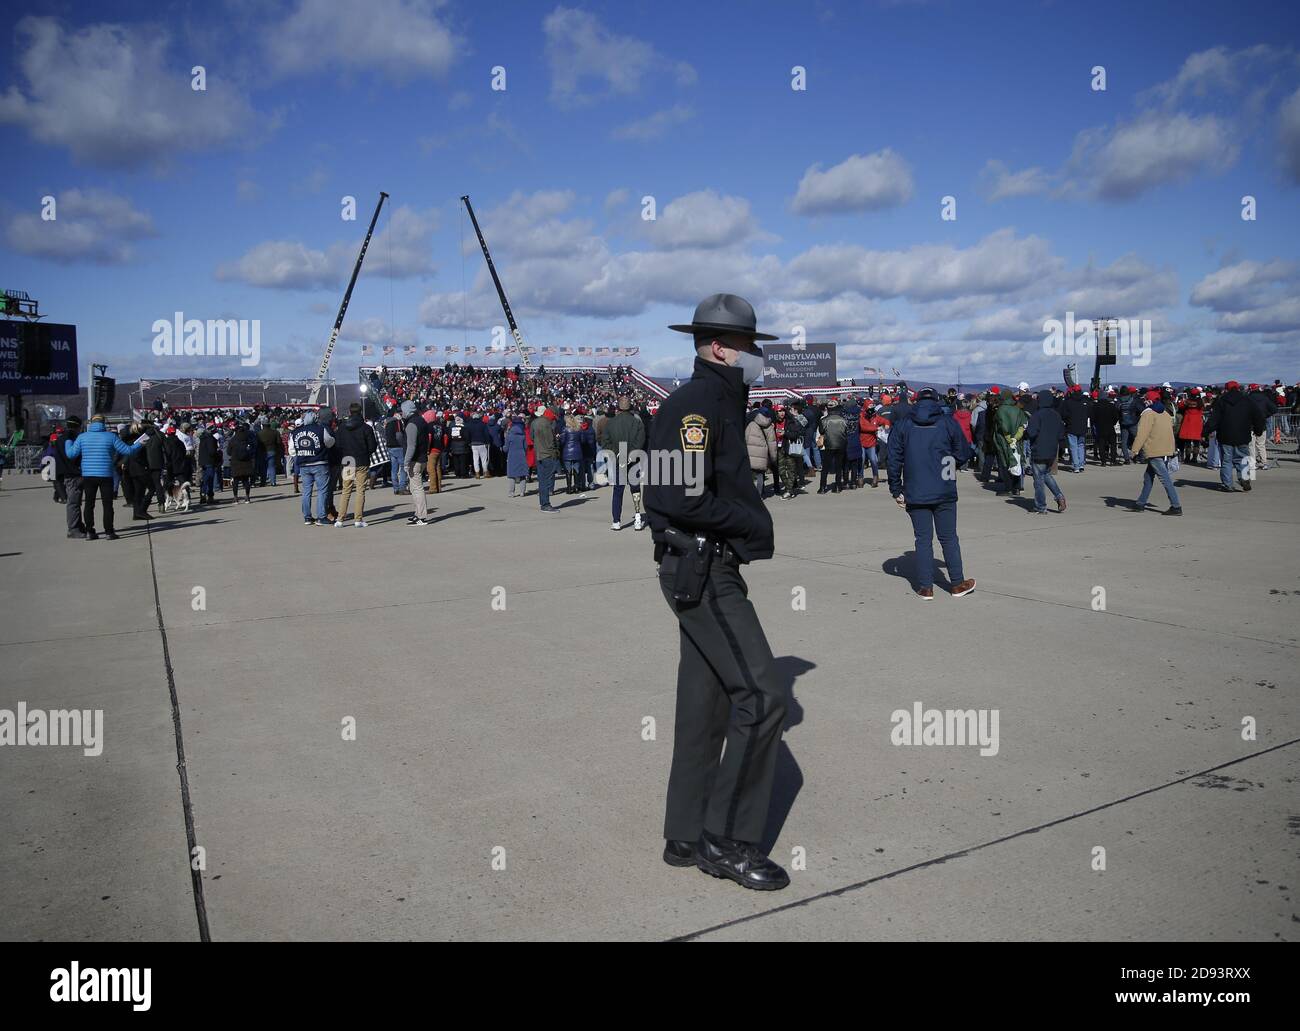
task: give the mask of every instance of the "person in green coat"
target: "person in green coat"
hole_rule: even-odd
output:
[[[1012,467],[1019,467],[1020,442],[1028,425],[1028,416],[1023,407],[1023,403],[1018,396],[1014,401],[1008,399],[997,408],[994,429],[994,441],[999,469],[1005,491],[1009,491],[1012,496],[1020,496],[1023,490],[1023,468],[1018,476],[1012,473]]]

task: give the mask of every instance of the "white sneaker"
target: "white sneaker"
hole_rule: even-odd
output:
[[[634,517],[634,530],[639,531],[644,529],[643,517],[639,514]]]
[[[621,531],[621,522],[617,521],[613,521],[611,524],[611,530],[617,531]]]
[[[333,525],[336,528],[341,528],[345,525],[343,519],[336,519]]]
[[[358,520],[354,522],[354,526],[358,528],[366,528],[368,524],[363,520]]]

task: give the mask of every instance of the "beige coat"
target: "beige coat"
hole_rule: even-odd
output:
[[[1155,458],[1166,458],[1176,453],[1173,418],[1169,412],[1157,413],[1151,408],[1147,408],[1140,416],[1131,450],[1146,459]]]
[[[771,465],[775,465],[777,456],[777,444],[771,418],[759,413],[750,421],[745,430],[745,438],[751,470],[756,472],[764,471]]]

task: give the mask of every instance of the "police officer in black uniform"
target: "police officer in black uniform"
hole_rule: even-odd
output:
[[[766,822],[786,704],[785,691],[740,570],[742,564],[774,555],[773,523],[753,483],[744,435],[748,387],[763,373],[762,353],[755,341],[777,339],[757,332],[753,307],[735,294],[715,294],[698,304],[692,324],[668,327],[694,336],[697,355],[692,378],[664,401],[654,419],[650,437],[651,459],[660,468],[680,468],[684,475],[648,484],[644,491],[662,590],[679,623],[680,648],[673,755],[666,802],[664,861],[674,866],[692,866],[751,888],[770,891],[788,886],[789,875],[758,848]],[[665,455],[683,464],[668,467]]]

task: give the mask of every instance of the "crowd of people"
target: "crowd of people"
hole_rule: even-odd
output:
[[[300,495],[303,524],[365,527],[365,491],[381,484],[412,500],[408,524],[429,524],[428,495],[441,492],[445,479],[503,479],[513,499],[536,494],[541,512],[556,513],[555,498],[611,485],[611,529],[621,529],[625,488],[630,488],[636,531],[646,526],[637,477],[600,475],[600,452],[625,455],[644,449],[659,401],[624,368],[564,373],[449,365],[377,370],[367,386],[386,414],[367,421],[358,402],[345,414],[298,406],[182,411],[161,406],[111,430],[100,416],[84,429],[76,416],[52,436],[47,453],[53,458],[55,499],[67,507],[67,536],[95,540],[94,501],[100,499],[105,536],[116,539],[110,501],[122,495],[136,520],[216,503],[228,488],[234,504],[251,504],[253,486],[277,487],[283,475]],[[917,418],[919,401],[934,401],[936,415],[953,420],[964,444],[954,463],[1001,493],[1019,498],[1032,483],[1032,514],[1045,514],[1049,498],[1062,513],[1068,504],[1058,476],[1082,474],[1089,465],[1142,464],[1143,477],[1130,508],[1143,511],[1158,480],[1168,497],[1168,515],[1180,515],[1183,507],[1172,476],[1181,462],[1218,470],[1223,491],[1251,491],[1256,473],[1269,469],[1269,443],[1280,435],[1279,413],[1294,411],[1300,387],[1229,383],[1175,389],[1169,385],[1030,389],[1028,384],[973,393],[919,394],[901,382],[887,389],[846,387],[840,397],[753,401],[743,434],[758,495],[783,500],[876,487],[889,477],[889,443],[904,420]]]

